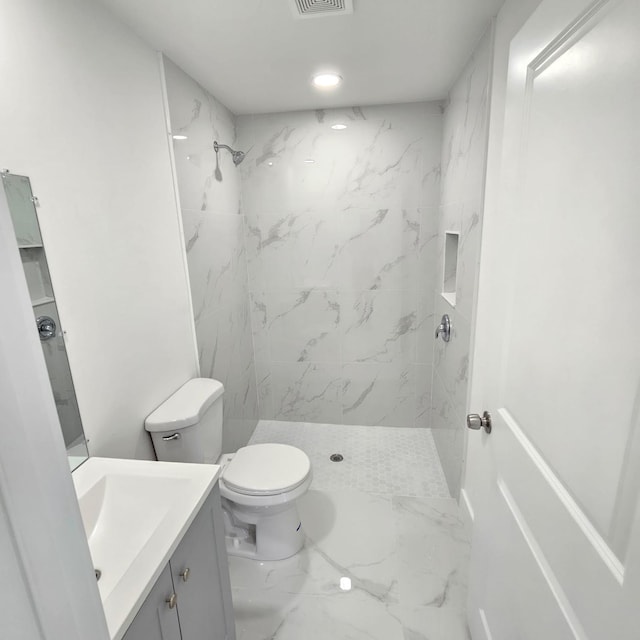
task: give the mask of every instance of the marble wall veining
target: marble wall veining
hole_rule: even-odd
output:
[[[481,224],[483,211],[488,133],[490,77],[492,54],[493,28],[484,36],[450,92],[444,115],[441,191],[438,231],[438,254],[434,310],[436,326],[444,313],[449,314],[452,325],[451,342],[436,341],[434,351],[432,406],[432,422],[433,434],[451,494],[455,497],[459,495],[465,448],[468,381],[472,324],[479,259]],[[455,307],[441,295],[443,281],[445,234],[448,230],[459,233]]]
[[[248,153],[241,168],[249,279],[260,413],[262,419],[408,427],[430,425],[432,348],[433,293],[435,282],[442,129],[442,112],[440,103],[409,104],[238,117],[238,146]],[[331,129],[334,124],[348,125],[344,130]]]
[[[257,423],[258,409],[249,303],[247,268],[244,237],[244,221],[241,205],[241,177],[229,153],[222,149],[216,157],[212,144],[214,140],[232,146],[236,145],[235,116],[165,56],[164,65],[172,133],[187,135],[187,140],[174,140],[174,152],[200,364],[200,375],[221,380],[225,386],[223,450],[230,453],[247,442]]]

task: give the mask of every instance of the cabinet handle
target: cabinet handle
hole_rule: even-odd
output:
[[[177,597],[175,593],[173,593],[166,601],[170,609],[176,608],[175,607],[177,603]]]
[[[182,578],[183,582],[187,582],[187,581],[189,578],[190,573],[190,569],[189,568],[185,568],[180,574],[181,578]]]

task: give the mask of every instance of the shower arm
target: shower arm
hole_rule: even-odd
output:
[[[237,166],[242,162],[245,156],[245,152],[235,150],[229,146],[224,144],[220,144],[216,141],[214,141],[213,146],[214,150],[217,154],[220,148],[226,149],[231,153],[233,160],[234,164]]]

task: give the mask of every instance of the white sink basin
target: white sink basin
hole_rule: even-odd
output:
[[[110,633],[112,639],[120,640],[208,495],[220,472],[220,466],[98,458],[91,458],[72,473],[94,567],[102,572],[98,585]]]

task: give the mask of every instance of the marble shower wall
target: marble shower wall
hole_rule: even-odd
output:
[[[227,151],[221,150],[217,159],[212,146],[214,140],[236,147],[235,116],[171,61],[164,57],[164,64],[172,132],[187,135],[187,140],[174,140],[175,159],[201,371],[201,376],[221,380],[225,386],[223,450],[228,453],[247,443],[257,423],[258,409],[249,302],[246,253],[244,247],[244,220],[241,207],[241,185],[240,174]]]
[[[241,167],[251,302],[260,414],[263,419],[369,425],[429,427],[433,347],[433,291],[435,287],[437,219],[439,201],[442,116],[440,103],[411,104],[237,117],[239,147],[248,153]],[[345,130],[332,130],[331,124],[347,124]]]
[[[450,343],[435,342],[434,359],[432,424],[434,437],[451,494],[455,497],[459,495],[465,448],[468,381],[472,318],[478,268],[488,137],[490,76],[493,34],[491,29],[484,36],[450,93],[444,116],[444,128],[442,158],[442,182],[438,237],[438,267],[436,280],[434,330],[443,314],[449,314],[452,325],[452,337]],[[448,230],[459,233],[456,293],[455,307],[442,297],[445,234]]]

